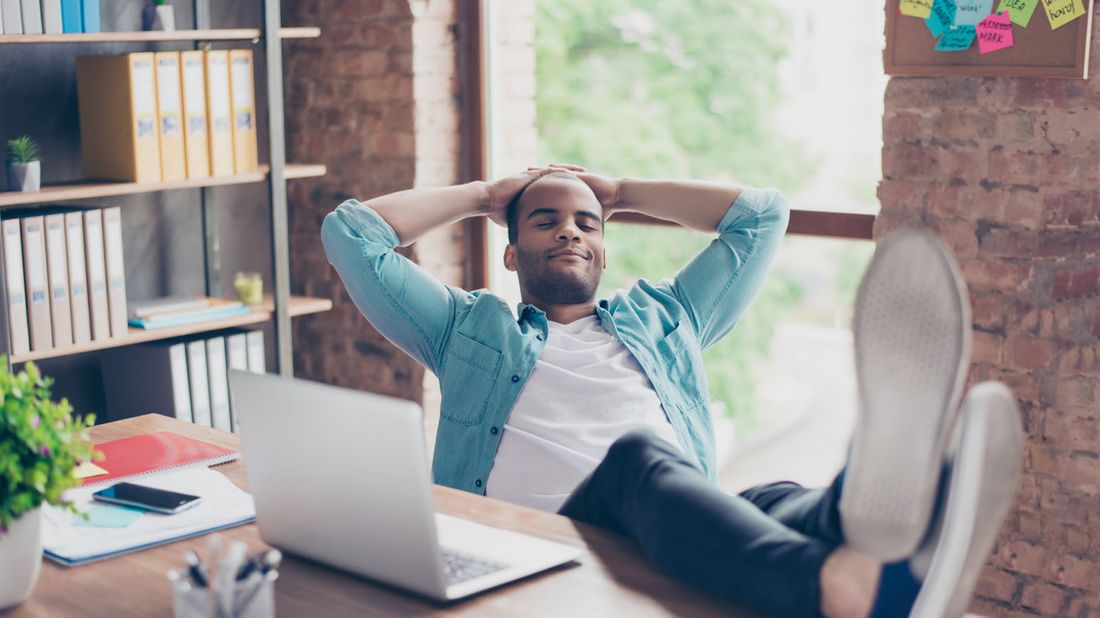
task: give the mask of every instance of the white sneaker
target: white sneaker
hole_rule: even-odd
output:
[[[965,614],[982,568],[991,551],[1003,521],[1014,500],[1022,457],[1023,431],[1015,399],[1007,387],[997,382],[986,382],[973,387],[967,395],[950,457],[946,491],[929,537],[910,561],[910,570],[922,584],[909,618],[957,618]]]
[[[911,555],[925,536],[933,510],[944,456],[969,363],[970,315],[966,289],[953,258],[941,244],[928,233],[908,230],[894,233],[881,241],[859,287],[853,325],[860,411],[848,461],[839,508],[846,543],[887,563]]]

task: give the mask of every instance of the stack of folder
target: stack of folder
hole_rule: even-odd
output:
[[[258,330],[246,331],[234,330],[223,335],[195,337],[138,344],[105,351],[100,359],[107,404],[107,419],[116,420],[149,413],[161,413],[186,421],[226,431],[237,431],[238,427],[228,392],[228,368],[261,373],[266,371],[263,332]]]
[[[9,304],[7,314],[12,354],[72,347],[90,342],[121,338],[128,334],[126,295],[120,208],[47,207],[33,210],[8,211],[0,224],[4,245],[3,264]]]
[[[231,50],[137,53],[115,56],[78,57],[77,62],[78,93],[84,170],[87,177],[132,182],[156,182],[255,172],[258,166],[252,50]]]
[[[100,31],[100,0],[0,0],[0,34],[29,34],[94,33]]]
[[[203,323],[249,313],[250,309],[240,302],[204,297],[158,299],[142,303],[130,304],[129,325],[149,330]]]

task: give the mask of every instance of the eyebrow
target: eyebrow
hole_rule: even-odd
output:
[[[556,208],[535,208],[527,217],[528,220],[539,215],[557,215],[560,213]],[[591,211],[586,210],[576,211],[576,216],[591,219],[602,223],[602,217]]]

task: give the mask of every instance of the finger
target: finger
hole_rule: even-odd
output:
[[[588,171],[583,167],[578,165],[570,164],[564,164],[552,163],[550,167],[555,168],[565,169],[571,171],[579,172],[583,172]]]

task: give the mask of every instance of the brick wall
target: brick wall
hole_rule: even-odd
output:
[[[459,138],[455,102],[454,0],[366,0],[354,2],[326,2],[319,0],[292,0],[283,8],[287,25],[320,25],[322,37],[286,44],[285,75],[288,161],[326,163],[329,173],[321,179],[295,181],[289,184],[291,276],[293,292],[334,299],[333,311],[294,320],[294,359],[297,376],[422,401],[425,371],[371,328],[347,295],[339,278],[326,260],[319,236],[322,218],[346,198],[366,199],[415,186],[451,184],[457,180]],[[425,239],[405,255],[431,255],[423,266],[443,280],[461,285],[461,230],[441,230]]]
[[[1009,517],[980,582],[973,610],[991,616],[1061,615],[1078,617],[1100,615],[1100,366],[1100,85],[1097,80],[979,78],[893,78],[887,88],[884,119],[883,178],[879,190],[883,210],[876,224],[876,236],[909,224],[929,228],[955,251],[971,291],[975,332],[970,382],[994,378],[1006,382],[1016,393],[1023,412],[1027,438],[1023,475],[1016,507]],[[1097,39],[1094,31],[1091,65],[1098,66]]]

